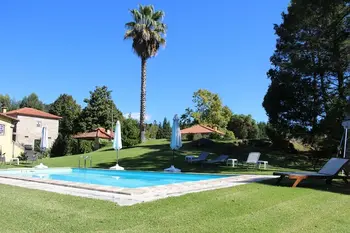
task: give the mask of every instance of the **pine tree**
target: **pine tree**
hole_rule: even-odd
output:
[[[171,137],[171,133],[172,129],[171,128],[170,123],[167,119],[166,116],[163,121],[162,130],[163,128],[163,138],[168,139],[172,138]]]
[[[111,92],[106,86],[96,87],[95,91],[90,91],[90,98],[83,101],[88,105],[82,110],[80,121],[80,126],[83,131],[96,129],[98,127],[102,127],[107,129],[111,129],[114,125],[117,120],[123,120],[123,116],[121,112],[117,108],[112,99]]]

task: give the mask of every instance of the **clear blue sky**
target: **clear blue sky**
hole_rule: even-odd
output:
[[[220,95],[224,104],[229,106],[234,113],[251,114],[257,121],[266,121],[267,117],[262,106],[262,101],[269,83],[266,74],[270,66],[269,58],[273,53],[276,39],[272,25],[281,21],[281,12],[286,10],[289,0],[270,0],[266,1],[256,0],[244,1],[222,0],[209,1],[197,0],[187,1],[183,0],[169,1],[162,0],[144,1],[127,0],[123,1],[107,0],[62,0],[58,1],[38,0],[1,0],[0,5],[0,94],[8,94],[18,100],[34,91],[46,103],[51,103],[62,93],[71,94],[80,104],[97,85],[107,85],[113,92],[113,98],[118,108],[124,113],[139,112],[140,80],[140,59],[132,52],[131,41],[123,41],[124,23],[131,20],[128,9],[135,8],[139,4],[152,4],[166,12],[164,21],[168,25],[167,46],[159,52],[158,56],[149,61],[147,79],[147,113],[151,116],[151,120],[162,120],[164,116],[171,118],[175,113],[182,114],[186,107],[192,106],[192,93],[200,88],[207,89]]]

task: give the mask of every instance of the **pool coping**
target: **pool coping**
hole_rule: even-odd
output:
[[[88,193],[93,193],[92,198],[96,195],[101,197],[97,199],[104,199],[103,197],[109,197],[108,200],[113,196],[113,201],[121,205],[127,205],[150,201],[173,196],[178,196],[190,193],[236,186],[253,182],[257,182],[277,177],[270,175],[242,175],[232,174],[227,177],[196,181],[188,181],[180,183],[134,188],[126,188],[110,186],[80,183],[76,182],[52,180],[41,178],[24,177],[13,175],[6,175],[0,174],[0,183],[30,188],[41,189],[41,185],[44,191],[51,191],[52,190],[46,188],[48,186],[52,187],[53,192],[63,190],[68,190],[68,194],[79,196],[78,193],[86,193],[88,198],[89,197]],[[38,170],[29,168],[30,169],[16,169],[19,170]],[[67,167],[65,168],[56,168],[59,169],[72,169]],[[4,171],[8,169],[0,169]],[[54,170],[55,168],[50,169]]]

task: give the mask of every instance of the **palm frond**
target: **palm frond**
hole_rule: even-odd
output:
[[[157,11],[152,15],[152,19],[156,21],[158,21],[163,20],[163,19],[165,15],[166,14],[162,11]]]
[[[163,23],[157,22],[156,26],[154,27],[154,31],[156,31],[156,32],[165,34],[167,29],[167,26]]]
[[[124,36],[124,39],[132,39],[133,41],[132,46],[134,51],[139,57],[147,59],[156,55],[160,47],[165,45],[166,41],[164,37],[166,33],[167,27],[162,21],[164,16],[164,11],[156,11],[152,5],[142,6],[144,5],[139,5],[138,9],[129,10],[132,16],[134,21],[126,23],[125,26],[127,29]]]
[[[161,36],[159,43],[160,45],[165,46],[166,45],[166,41],[164,37],[163,39]]]
[[[154,12],[154,8],[153,5],[146,5],[148,6],[144,6],[142,9],[142,12],[140,8],[140,11],[141,13],[146,16],[150,17],[152,16]]]
[[[130,39],[134,38],[135,35],[134,30],[127,30],[124,35],[124,39]]]
[[[135,9],[131,9],[133,10],[130,10],[130,14],[131,13],[134,20],[134,22],[139,22],[141,20],[142,16],[142,15],[139,10]]]
[[[133,29],[135,27],[136,23],[137,22],[129,22],[125,24],[125,27],[128,29]]]

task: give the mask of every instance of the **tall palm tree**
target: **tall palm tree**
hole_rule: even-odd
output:
[[[139,8],[130,10],[130,12],[134,20],[125,24],[127,31],[125,32],[124,39],[130,39],[133,41],[132,45],[133,49],[137,56],[141,58],[141,95],[140,118],[140,132],[141,142],[144,142],[146,140],[145,135],[145,123],[144,125],[146,110],[146,72],[147,60],[152,57],[156,55],[161,45],[165,46],[165,35],[167,27],[162,21],[164,16],[164,11],[156,11],[152,5],[145,6],[139,5]]]

